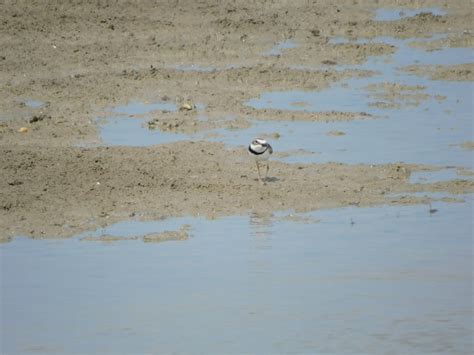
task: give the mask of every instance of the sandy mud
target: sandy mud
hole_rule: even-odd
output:
[[[426,76],[433,80],[447,80],[470,81],[474,81],[474,63],[470,63],[468,64],[464,64],[448,66],[439,65],[433,66],[422,66],[418,65],[410,66],[404,68],[405,71],[414,74]]]
[[[391,196],[397,193],[430,191],[460,194],[474,191],[474,181],[465,180],[420,184],[409,184],[410,171],[432,169],[428,167],[403,164],[371,165],[346,165],[338,163],[318,164],[288,164],[272,161],[266,185],[259,183],[255,164],[249,160],[245,148],[229,149],[220,143],[198,142],[181,142],[145,148],[110,147],[98,148],[65,148],[34,146],[2,147],[0,162],[3,168],[3,178],[0,184],[2,221],[0,227],[4,236],[27,235],[34,237],[53,237],[69,236],[126,218],[158,218],[189,215],[197,215],[215,218],[224,215],[242,214],[255,209],[262,211],[289,210],[303,211],[352,205],[365,206],[379,204],[427,202],[424,198]]]

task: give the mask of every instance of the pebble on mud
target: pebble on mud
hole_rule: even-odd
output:
[[[194,109],[195,107],[189,103],[183,103],[180,107],[180,111],[190,111]]]
[[[26,127],[22,127],[18,129],[18,132],[21,133],[26,133],[28,132],[28,128]]]

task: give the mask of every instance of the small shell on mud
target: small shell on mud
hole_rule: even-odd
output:
[[[22,127],[18,129],[19,134],[20,133],[24,133],[28,132],[28,128],[26,127]]]
[[[193,105],[192,105],[188,103],[183,103],[180,108],[180,111],[189,111],[193,109],[194,108]]]

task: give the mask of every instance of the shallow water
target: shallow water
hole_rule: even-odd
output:
[[[25,100],[24,102],[27,107],[34,108],[39,108],[44,105],[44,102],[43,102],[39,100],[27,99],[29,100]]]
[[[284,49],[292,49],[297,47],[297,43],[293,40],[292,39],[288,39],[277,44],[271,49],[267,52],[264,54],[267,56],[278,56],[282,54]]]
[[[141,115],[145,114],[150,113],[157,110],[176,111],[178,109],[174,103],[166,102],[161,102],[147,103],[136,101],[132,101],[128,103],[129,104],[113,107],[112,111],[117,114],[130,115]]]
[[[472,348],[472,267],[473,199],[472,195],[459,197],[468,202],[448,203],[436,201],[429,205],[334,209],[293,216],[281,212],[270,215],[235,216],[211,221],[198,216],[146,222],[126,221],[67,240],[34,240],[19,238],[0,246],[2,269],[1,287],[2,353],[17,353],[118,353],[194,353],[285,353],[379,353],[382,347],[386,353],[469,353]],[[433,81],[398,71],[400,67],[412,64],[457,64],[471,61],[473,51],[461,48],[429,52],[409,47],[409,40],[378,38],[373,40],[398,46],[394,55],[371,58],[361,66],[337,66],[341,70],[354,68],[380,71],[375,77],[340,82],[321,92],[292,91],[264,93],[247,104],[260,108],[269,107],[290,110],[368,112],[380,118],[346,122],[290,122],[254,121],[249,129],[211,131],[223,135],[217,138],[205,138],[205,134],[187,135],[147,130],[146,122],[155,110],[176,110],[174,103],[132,103],[111,110],[112,114],[101,127],[101,137],[105,145],[152,145],[187,139],[204,139],[223,141],[230,145],[242,146],[255,136],[277,132],[282,136],[271,141],[276,152],[303,149],[316,152],[282,159],[289,162],[321,162],[332,161],[374,164],[400,161],[472,168],[472,151],[460,149],[459,143],[472,140],[472,83]],[[432,96],[415,107],[401,104],[401,108],[383,109],[370,105],[380,99],[372,96],[365,86],[384,82],[426,86],[421,92]],[[191,224],[191,239],[149,244],[136,239],[105,243],[79,241],[82,236],[109,234],[126,237],[177,229],[184,224]],[[445,168],[438,171],[412,173],[411,182],[420,183],[471,178],[458,175],[455,168]],[[438,199],[452,196],[447,193],[424,193],[410,194]],[[331,131],[345,132],[340,136],[327,135]],[[306,102],[306,107],[295,106],[295,102]],[[344,43],[346,39],[333,39],[334,43]],[[435,95],[447,96],[436,100]]]
[[[211,66],[191,65],[182,64],[173,67],[174,69],[182,71],[188,71],[207,72],[213,72],[218,70],[218,68],[213,66]]]
[[[378,37],[371,40],[376,43],[386,43],[396,46],[394,55],[370,57],[363,65],[335,66],[339,70],[353,69],[372,70],[380,74],[367,78],[351,79],[336,83],[324,91],[290,91],[264,92],[257,98],[250,100],[246,103],[255,108],[275,108],[285,110],[367,112],[379,118],[344,122],[253,121],[251,128],[238,130],[219,129],[211,131],[210,137],[204,132],[188,135],[148,130],[145,117],[133,118],[118,116],[107,119],[100,129],[102,141],[107,145],[121,145],[142,146],[167,143],[186,139],[220,141],[237,146],[245,146],[252,137],[278,132],[281,138],[271,142],[276,151],[290,151],[303,149],[317,153],[313,155],[298,155],[287,157],[283,161],[306,163],[335,161],[352,164],[362,163],[371,164],[398,162],[459,166],[472,169],[472,151],[460,148],[460,143],[472,140],[472,94],[474,87],[471,82],[448,81],[436,81],[403,72],[400,68],[414,64],[446,65],[472,62],[472,48],[446,48],[436,51],[427,51],[409,46],[412,39],[398,39],[390,37]],[[395,83],[422,87],[414,93],[429,95],[418,103],[413,98],[407,97],[391,101],[374,95],[384,92],[367,90],[369,84]],[[132,115],[145,114],[157,109],[176,110],[176,105],[169,103],[142,104],[133,102],[127,106],[115,108],[115,113]],[[416,41],[428,41],[442,38],[446,36],[440,34]],[[330,40],[333,44],[349,42],[344,38],[337,37]],[[327,135],[332,131],[340,131],[346,135],[337,136]],[[295,45],[286,41],[279,45],[285,47]],[[355,42],[368,43],[369,39],[360,39]],[[380,105],[390,106],[382,109]],[[306,105],[294,105],[302,102]]]
[[[441,16],[446,14],[446,12],[440,8],[436,7],[427,7],[429,8],[411,9],[402,8],[394,9],[380,9],[376,10],[375,15],[375,21],[394,21],[406,18],[415,16],[421,13],[430,13],[436,16]]]
[[[445,181],[453,180],[458,179],[473,179],[469,176],[458,175],[457,169],[450,168],[448,169],[443,169],[435,171],[416,171],[411,173],[410,178],[410,183],[429,183]]]
[[[429,206],[353,208],[314,212],[306,215],[321,221],[316,223],[297,223],[286,220],[284,212],[269,217],[251,213],[250,217],[232,217],[211,221],[200,218],[186,218],[146,222],[123,222],[97,232],[128,236],[177,228],[184,223],[190,223],[192,236],[189,240],[149,244],[139,240],[110,243],[82,242],[75,238],[62,241],[19,238],[0,246],[2,265],[2,352],[118,353],[129,352],[227,353],[232,352],[378,353],[382,347],[389,353],[468,353],[472,345],[472,198],[466,203],[433,203],[438,212],[430,215]]]
[[[114,146],[118,145],[131,146],[146,146],[158,144],[164,144],[188,139],[188,135],[177,133],[164,133],[158,130],[151,130],[147,128],[147,123],[150,118],[125,118],[115,117],[107,119],[107,123],[101,126],[100,133],[102,141],[106,141],[108,145]]]
[[[347,112],[365,112],[380,118],[360,121],[317,123],[309,122],[262,122],[247,130],[253,134],[259,132],[279,132],[281,136],[280,140],[274,143],[276,149],[291,150],[301,148],[322,153],[314,156],[290,157],[287,162],[316,162],[337,161],[347,163],[384,163],[401,161],[409,163],[421,163],[439,165],[454,165],[472,168],[472,152],[459,147],[459,143],[472,140],[472,94],[474,87],[471,82],[446,81],[435,81],[403,72],[400,68],[414,64],[446,65],[468,63],[472,61],[472,50],[464,48],[446,48],[442,50],[430,52],[408,46],[410,41],[384,37],[372,40],[377,43],[387,43],[397,47],[396,53],[389,56],[370,57],[365,64],[353,66],[338,66],[342,69],[352,69],[373,70],[381,73],[372,77],[351,79],[333,84],[330,88],[320,91],[277,91],[261,93],[260,97],[247,101],[249,106],[259,109],[270,108],[295,111],[323,112],[333,110]],[[422,87],[414,92],[429,95],[418,103],[409,97],[390,100],[373,96],[381,91],[371,91],[367,89],[368,85],[391,83]],[[244,140],[245,132],[233,133],[232,142]],[[327,133],[334,130],[346,133],[342,136],[328,136]],[[333,43],[343,43],[347,40],[336,38]],[[379,108],[379,105],[395,105],[395,107]],[[401,93],[411,95],[411,91]],[[306,105],[294,105],[302,102]],[[298,147],[293,146],[298,141]],[[442,38],[437,36],[432,39]]]
[[[113,146],[117,145],[138,146],[145,146],[157,144],[163,144],[186,139],[187,135],[176,133],[169,133],[165,134],[161,131],[147,129],[147,123],[151,117],[147,116],[156,110],[173,112],[177,110],[176,104],[171,102],[159,102],[147,103],[136,101],[132,101],[127,104],[111,108],[112,116],[103,119],[103,123],[99,124],[101,140],[106,144]]]
[[[416,197],[424,199],[427,201],[434,200],[443,200],[447,199],[454,203],[464,202],[467,198],[463,196],[454,195],[446,192],[433,192],[421,191],[423,192],[400,193],[396,193],[387,195],[387,198],[392,198],[398,200],[404,196],[411,197]]]

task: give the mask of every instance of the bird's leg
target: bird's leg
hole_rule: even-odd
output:
[[[266,172],[265,177],[265,181],[267,178],[267,177],[269,170],[269,161],[267,160]]]
[[[263,180],[262,180],[259,168],[258,160],[257,159],[256,163],[258,174],[260,182],[262,182],[263,184]]]

